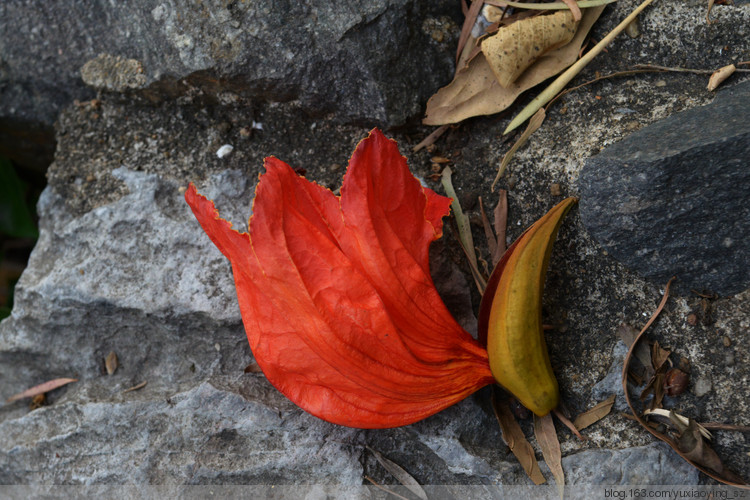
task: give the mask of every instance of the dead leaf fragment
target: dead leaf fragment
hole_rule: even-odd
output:
[[[493,213],[494,219],[494,227],[497,240],[497,248],[496,253],[492,255],[493,265],[494,267],[505,252],[507,247],[506,242],[507,216],[508,210],[507,191],[501,189],[498,193],[498,202]]]
[[[49,392],[55,389],[76,381],[78,379],[66,378],[58,378],[33,387],[22,392],[12,396],[6,400],[6,403],[10,403],[20,399],[32,397]]]
[[[30,410],[34,410],[39,408],[43,406],[45,404],[46,400],[45,394],[38,394],[32,398],[29,408]]]
[[[244,370],[244,373],[262,373],[261,369],[256,361],[253,361],[246,366]]]
[[[564,488],[565,482],[564,473],[561,462],[562,458],[560,445],[551,412],[543,417],[534,416],[534,428],[536,440],[539,445],[545,460],[551,471],[555,479],[559,496],[562,500],[564,496]]]
[[[708,91],[713,91],[724,81],[736,71],[736,68],[734,64],[730,64],[719,69],[712,74],[709,80],[707,87]]]
[[[713,449],[707,443],[701,433],[694,419],[689,419],[686,427],[682,421],[674,418],[673,421],[680,431],[676,441],[676,444],[679,450],[684,453],[686,458],[700,465],[707,467],[721,475],[724,471],[724,467],[721,460]]]
[[[574,424],[577,429],[581,430],[599,421],[610,413],[615,401],[616,396],[614,394],[605,400],[599,403],[590,409],[578,415],[574,420]]]
[[[106,371],[108,375],[113,375],[117,369],[119,365],[118,364],[118,358],[115,352],[111,351],[105,358],[105,365]]]
[[[574,21],[572,11],[558,11],[553,14],[533,17],[520,20],[499,29],[494,35],[484,39],[481,44],[481,49],[495,76],[500,85],[507,88],[530,66],[539,58],[546,53],[569,43],[575,35],[578,23]]]
[[[565,69],[577,59],[579,50],[592,26],[605,7],[600,6],[587,9],[572,41],[568,44],[545,54],[533,64],[514,82],[507,89],[499,85],[490,66],[482,53],[473,58],[466,66],[460,68],[453,81],[430,98],[423,123],[427,125],[441,125],[459,122],[470,117],[497,113],[509,107],[520,94]]]
[[[383,456],[382,454],[375,450],[368,447],[368,450],[373,454],[380,464],[400,482],[404,486],[422,500],[429,500],[424,490],[418,482],[418,481],[399,465]]]
[[[134,386],[129,388],[122,391],[123,394],[126,393],[138,390],[146,386],[148,381],[144,381]]]
[[[534,453],[534,449],[525,437],[521,428],[509,408],[506,400],[500,400],[496,395],[497,389],[493,388],[492,403],[493,409],[501,429],[502,436],[511,451],[519,462],[526,473],[535,485],[539,485],[546,481],[540,469]]]

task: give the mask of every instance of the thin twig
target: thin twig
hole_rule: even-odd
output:
[[[727,431],[746,432],[750,432],[750,426],[737,425],[720,423],[716,422],[711,422],[707,423],[700,424],[705,428],[709,430],[720,430]]]
[[[675,67],[667,67],[658,65],[650,64],[640,64],[635,66],[638,69],[646,69],[663,71],[668,72],[681,72],[699,74],[713,74],[717,69],[698,69]],[[750,69],[746,70],[740,69],[735,70],[737,71],[746,72],[750,72]]]

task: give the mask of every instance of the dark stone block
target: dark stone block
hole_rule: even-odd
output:
[[[581,216],[586,228],[612,256],[648,279],[664,283],[673,275],[677,276],[676,289],[683,294],[693,289],[732,295],[750,287],[750,170],[750,81],[719,93],[712,104],[680,113],[638,131],[589,160],[580,175]]]

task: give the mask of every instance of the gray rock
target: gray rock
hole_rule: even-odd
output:
[[[78,1],[59,3],[28,0],[0,3],[0,31],[5,39],[0,47],[0,116],[51,125],[62,107],[76,98],[82,100],[92,95],[84,86],[78,71],[86,64],[83,80],[100,88],[113,89],[127,81],[127,88],[149,86],[151,90],[144,93],[150,100],[171,96],[204,94],[225,102],[241,99],[282,101],[299,100],[310,113],[335,112],[337,121],[364,121],[394,126],[421,112],[423,103],[452,73],[453,60],[446,48],[455,41],[455,21],[448,16],[460,15],[454,1],[401,0],[353,1],[342,5],[319,1],[283,2],[272,1],[246,2],[205,1],[198,4],[182,0],[159,2],[141,1],[124,3]],[[101,57],[132,61],[127,64],[102,64]],[[443,27],[438,37],[432,24]]]
[[[611,255],[646,278],[663,284],[673,275],[677,276],[677,290],[687,292],[692,289],[705,290],[731,295],[750,287],[750,206],[747,202],[750,184],[750,84],[746,82],[721,92],[710,105],[685,111],[642,129],[588,160],[579,180],[581,195],[581,218],[587,229]]]
[[[654,443],[646,446],[614,451],[610,450],[589,450],[564,458],[563,465],[567,480],[572,484],[638,485],[651,484],[665,484],[688,485],[698,483],[698,472],[678,456],[665,443]]]
[[[614,406],[614,410],[619,411],[629,411],[622,384],[622,367],[628,348],[622,341],[618,341],[615,346],[612,352],[612,363],[605,377],[594,385],[591,392],[593,399],[597,401],[603,401],[613,394],[616,396]]]
[[[133,499],[146,496],[203,498],[230,490],[235,498],[263,498],[288,491],[293,498],[325,498],[329,491],[348,491],[339,498],[356,498],[369,477],[392,488],[396,481],[367,450],[368,446],[397,463],[424,485],[448,485],[437,497],[503,496],[500,487],[523,489],[526,496],[557,498],[554,486],[527,491],[528,480],[502,440],[485,390],[422,422],[404,428],[366,431],[339,428],[308,416],[280,395],[261,375],[242,372],[253,359],[240,321],[229,265],[201,231],[183,201],[181,191],[190,180],[215,200],[222,213],[242,230],[249,213],[253,187],[265,156],[273,155],[307,171],[307,177],[335,190],[340,185],[346,159],[372,126],[341,125],[342,115],[310,115],[312,97],[281,104],[246,98],[225,87],[238,81],[218,81],[214,94],[199,63],[217,21],[209,15],[184,29],[206,35],[184,46],[169,48],[164,41],[179,34],[168,3],[155,17],[176,29],[148,41],[172,51],[162,56],[177,68],[171,75],[190,73],[187,94],[173,80],[152,74],[161,56],[136,50],[156,21],[149,6],[126,38],[115,10],[135,5],[70,3],[85,35],[59,47],[44,43],[59,34],[55,25],[34,34],[32,18],[13,29],[33,40],[49,65],[40,67],[34,53],[23,60],[2,57],[2,107],[17,104],[13,115],[57,117],[57,148],[40,205],[41,238],[18,288],[13,315],[0,324],[0,399],[51,378],[73,376],[80,380],[48,394],[46,406],[30,412],[24,401],[0,406],[0,483],[31,483],[31,487],[11,490],[11,497],[79,495],[97,497],[111,494],[91,483],[139,483],[119,490]],[[600,402],[592,387],[617,370],[616,327],[625,321],[640,326],[657,304],[660,291],[608,257],[584,231],[574,210],[564,223],[552,254],[543,305],[550,357],[566,403],[574,415]],[[563,192],[575,194],[575,181],[586,157],[638,127],[711,99],[700,77],[682,75],[639,75],[599,83],[604,100],[590,98],[586,86],[565,96],[567,113],[551,114],[526,148],[520,149],[501,185],[509,190],[509,240],[513,238],[560,199],[549,194],[549,183],[559,183]],[[685,327],[688,313],[701,310],[700,298],[673,297],[649,334],[690,359],[696,379],[709,373],[713,389],[699,398],[688,390],[677,403],[680,411],[701,421],[717,420],[747,425],[749,364],[721,365],[730,354],[737,360],[750,359],[747,340],[750,292],[710,302],[715,324]],[[716,5],[712,25],[705,25],[703,4],[656,2],[644,13],[641,38],[618,37],[606,58],[597,58],[587,71],[605,74],[645,54],[658,64],[711,67],[720,48],[731,44],[734,58],[750,49],[749,9]],[[706,482],[637,425],[615,413],[583,431],[589,439],[582,442],[558,425],[568,481]],[[410,151],[429,131],[424,128],[393,132],[415,173],[438,192],[441,184],[430,179],[432,154],[445,155],[455,164],[454,184],[469,216],[477,218],[468,193],[481,193],[487,207],[494,205],[488,182],[509,145],[497,139],[505,118],[472,120],[446,132],[434,153]],[[54,75],[68,99],[77,97],[79,68],[101,52],[141,62],[148,88],[115,94],[103,91],[98,100],[64,109],[29,104],[28,90],[43,103],[56,91]],[[445,219],[445,245],[437,250],[451,272],[436,275],[459,306],[470,310],[455,265],[470,277],[451,223]],[[750,460],[742,435],[717,432],[714,445],[721,457],[745,477],[750,477]],[[390,10],[350,29],[341,44],[371,43],[371,31],[390,19]],[[133,51],[103,46],[78,57],[105,36],[82,27],[98,15],[95,29],[117,31]],[[417,2],[409,28],[440,39],[440,17],[419,18]],[[606,34],[633,6],[618,2],[608,8],[596,30]],[[438,62],[426,53],[427,64],[452,65],[455,31],[440,46]],[[102,358],[115,350],[121,365],[113,376],[106,375]],[[5,23],[13,9],[36,4],[3,2],[0,23]],[[376,71],[362,80],[363,92],[384,82]],[[215,153],[224,143],[234,146],[232,154],[219,159]],[[336,84],[338,65],[319,67]],[[39,74],[26,79],[16,71],[23,64]],[[257,483],[236,490],[210,483]],[[481,256],[488,259],[480,234],[474,234]],[[526,435],[534,442],[530,421],[520,422]],[[362,498],[386,496],[372,487]],[[39,4],[37,12],[51,13],[56,6]],[[148,384],[138,391],[122,392],[144,380]],[[419,58],[403,62],[421,72]],[[304,19],[283,19],[292,29]],[[478,293],[471,291],[473,309],[478,306]],[[470,328],[473,310],[463,316]],[[240,37],[257,25],[247,23]]]

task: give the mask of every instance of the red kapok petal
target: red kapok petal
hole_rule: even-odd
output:
[[[231,229],[231,225],[219,217],[211,202],[197,193],[192,184],[185,196],[205,231],[232,263],[241,312],[254,357],[270,382],[300,407],[327,421],[352,427],[371,428],[393,427],[413,423],[454,404],[492,381],[486,353],[453,319],[438,296],[429,274],[428,245],[442,233],[442,217],[448,213],[449,200],[422,186],[412,175],[394,143],[375,130],[360,144],[351,159],[340,199],[328,190],[295,174],[291,167],[273,157],[266,160],[266,172],[259,181],[248,235]]]

